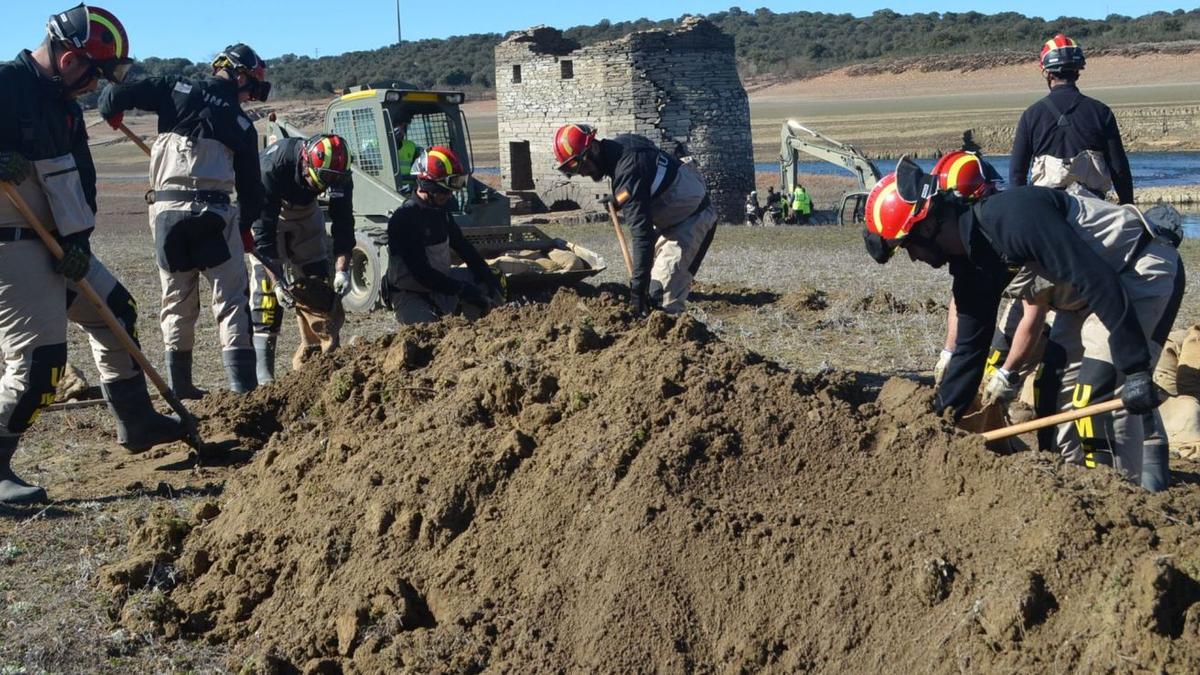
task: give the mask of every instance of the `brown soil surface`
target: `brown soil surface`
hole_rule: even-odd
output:
[[[1147,495],[1104,474],[1063,467],[1034,452],[1002,458],[929,412],[930,389],[906,380],[890,380],[872,397],[849,375],[799,375],[718,339],[692,317],[631,321],[610,294],[559,292],[548,305],[501,309],[473,326],[457,321],[414,328],[333,354],[248,397],[217,396],[199,405],[208,429],[226,428],[257,454],[232,477],[220,501],[199,504],[190,517],[151,518],[133,538],[131,559],[102,569],[101,578],[118,590],[136,590],[119,613],[126,628],[220,642],[256,673],[302,668],[307,672],[541,672],[756,671],[1163,670],[1194,673],[1200,666],[1200,495],[1190,472],[1167,494]]]
[[[755,91],[755,98],[760,100],[800,97],[811,99],[899,98],[977,93],[1006,93],[1017,91],[1044,92],[1044,85],[1033,58],[1027,58],[1019,62],[989,64],[975,61],[970,68],[926,68],[920,63],[898,62],[877,68],[854,66],[838,69],[817,77],[776,85]],[[1196,68],[1198,53],[1180,54],[1148,54],[1143,56],[1111,55],[1089,57],[1080,85],[1094,88],[1144,86],[1151,84],[1200,84],[1200,73]]]

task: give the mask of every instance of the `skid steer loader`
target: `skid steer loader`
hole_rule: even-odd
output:
[[[451,148],[464,162],[469,172],[474,166],[467,120],[460,107],[464,100],[464,93],[421,90],[406,84],[394,84],[387,87],[355,87],[332,101],[326,109],[322,132],[341,135],[350,146],[354,181],[353,204],[355,216],[356,243],[351,262],[352,291],[342,300],[346,311],[369,311],[381,305],[388,261],[387,230],[388,217],[411,195],[416,186],[407,169],[400,164],[392,130],[400,123],[407,123],[407,137],[419,147],[443,145]],[[551,238],[534,226],[512,226],[508,198],[472,176],[464,190],[456,194],[453,210],[456,223],[486,260],[512,252],[570,250],[583,262],[574,269],[520,273],[505,272],[510,290],[523,291],[550,288],[579,281],[605,270],[604,260],[592,252],[560,239]],[[306,133],[273,114],[268,119],[266,144],[287,137],[307,137]]]

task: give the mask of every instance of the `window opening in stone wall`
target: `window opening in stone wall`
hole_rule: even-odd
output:
[[[383,160],[373,112],[368,108],[337,111],[334,116],[333,129],[334,133],[348,140],[351,148],[353,163],[356,169],[374,176],[379,176],[383,167]]]
[[[563,60],[560,62],[561,70],[561,79],[573,79],[573,60]]]
[[[510,181],[512,190],[535,190],[535,185],[533,175],[529,141],[509,142],[510,160]]]
[[[521,83],[522,79],[521,74],[521,65],[512,65],[512,83],[516,84]]]

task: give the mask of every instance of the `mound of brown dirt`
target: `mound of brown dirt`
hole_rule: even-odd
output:
[[[246,397],[206,401],[209,425],[224,425],[261,450],[231,482],[218,505],[204,504],[187,523],[149,524],[135,539],[143,564],[103,573],[111,585],[139,589],[136,607],[121,614],[137,625],[232,645],[236,657],[256,671],[391,672],[903,671],[1168,669],[1184,672],[1200,669],[1200,498],[1194,484],[1149,496],[1099,473],[1062,468],[1030,453],[1000,458],[929,411],[930,390],[903,379],[888,382],[876,402],[866,402],[850,378],[800,376],[722,342],[689,317],[630,321],[619,304],[561,292],[547,305],[498,310],[473,326],[458,321],[401,329],[395,336],[319,358],[299,373]]]
[[[784,309],[796,313],[819,311],[827,309],[829,305],[828,298],[825,292],[817,289],[809,288],[803,288],[798,290],[787,292],[779,301],[779,306]]]
[[[855,301],[852,306],[853,310],[880,313],[934,312],[946,308],[931,297],[920,303],[909,303],[895,297],[888,291],[877,291],[869,295],[864,296]]]

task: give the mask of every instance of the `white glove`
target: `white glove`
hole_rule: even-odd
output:
[[[953,352],[950,350],[943,349],[940,354],[934,369],[934,373],[935,385],[939,385],[945,374],[946,369],[950,363]]]
[[[280,286],[276,285],[274,289],[274,293],[280,306],[286,308],[293,308],[295,305],[295,299]]]
[[[351,278],[349,272],[345,270],[341,270],[336,272],[334,279],[333,288],[339,297],[345,297],[352,289]]]
[[[1016,397],[1017,391],[1015,379],[1010,372],[1000,367],[995,372],[985,387],[982,398],[982,405],[986,407],[996,404],[1006,405]]]

